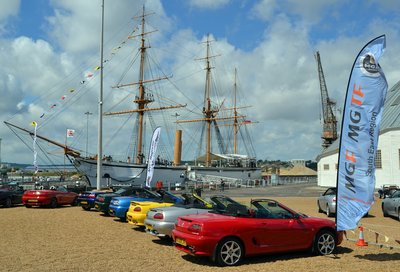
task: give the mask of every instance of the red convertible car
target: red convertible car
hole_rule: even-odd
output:
[[[69,192],[63,185],[58,187],[54,187],[49,190],[33,190],[25,191],[22,197],[22,201],[25,207],[29,208],[33,206],[48,206],[52,208],[55,208],[60,205],[71,205],[76,206],[77,202],[78,194],[74,192]]]
[[[213,211],[208,213],[180,216],[173,231],[173,236],[175,247],[180,250],[192,255],[207,256],[222,266],[231,266],[239,264],[244,256],[304,250],[310,250],[319,255],[327,255],[333,253],[342,240],[342,235],[337,233],[335,223],[328,219],[310,217],[292,210],[282,204],[270,199],[256,199],[251,201],[250,209],[245,205],[229,204],[224,212]]]

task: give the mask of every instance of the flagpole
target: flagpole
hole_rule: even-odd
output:
[[[101,27],[101,32],[100,55],[100,87],[99,96],[98,111],[99,115],[98,126],[98,140],[97,171],[97,190],[100,190],[101,185],[102,171],[102,122],[103,112],[102,108],[103,100],[103,50],[104,28],[104,0],[102,0],[102,4]]]
[[[67,148],[67,144],[68,132],[68,127],[65,132],[65,145]],[[63,174],[65,178],[65,171],[66,173],[65,168],[65,161],[66,155],[63,156],[64,161],[64,165],[63,169],[64,167],[64,171]]]

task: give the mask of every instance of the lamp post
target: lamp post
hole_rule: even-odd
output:
[[[92,115],[92,113],[88,111],[83,114],[87,115],[87,122],[86,131],[87,129],[86,138],[86,157],[88,157],[88,133],[89,119],[89,115]]]

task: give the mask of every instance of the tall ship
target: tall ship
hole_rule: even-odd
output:
[[[219,104],[213,101],[217,96],[213,91],[211,59],[215,57],[210,54],[211,42],[208,36],[204,43],[206,47],[206,56],[197,60],[203,61],[205,73],[204,98],[197,118],[177,118],[187,116],[196,110],[188,109],[187,104],[176,103],[171,100],[163,104],[157,102],[157,98],[165,96],[158,93],[153,84],[169,80],[169,76],[151,77],[154,73],[147,70],[153,71],[148,62],[150,46],[147,42],[147,36],[155,31],[146,30],[146,14],[144,8],[142,14],[138,16],[140,23],[129,38],[134,38],[140,41],[137,57],[138,63],[137,69],[138,81],[131,83],[119,83],[114,86],[112,91],[129,90],[133,102],[136,106],[130,109],[122,109],[106,111],[101,110],[100,117],[105,119],[122,116],[129,116],[128,120],[135,124],[131,134],[131,141],[125,143],[126,155],[125,159],[112,155],[104,155],[100,152],[89,154],[86,141],[86,152],[76,149],[67,143],[67,139],[62,143],[54,141],[29,129],[17,126],[9,121],[4,122],[13,130],[18,129],[25,132],[31,136],[48,142],[62,148],[64,155],[87,180],[90,187],[105,187],[119,185],[144,185],[146,180],[146,170],[148,166],[148,151],[150,143],[146,141],[150,137],[148,133],[160,125],[161,135],[169,133],[175,139],[166,141],[165,148],[160,146],[156,154],[151,183],[152,187],[158,181],[162,181],[165,185],[171,183],[183,183],[188,180],[205,181],[214,181],[223,179],[233,181],[261,180],[261,170],[257,165],[254,149],[251,145],[247,148],[254,155],[238,153],[238,137],[247,133],[246,126],[255,122],[249,120],[238,112],[242,107],[236,105],[237,90],[236,77],[236,69],[234,83],[232,88],[233,106],[229,108],[225,106],[225,99]],[[199,139],[190,144],[189,150],[196,149],[195,158],[183,161],[182,157],[185,146],[184,138],[187,125],[187,131],[195,130]],[[171,122],[171,118],[163,118],[169,120],[169,128],[165,124],[157,124],[154,115],[162,112],[176,119]],[[198,123],[197,130],[189,126]],[[185,95],[178,94],[174,96],[185,98]],[[247,135],[247,140],[251,142],[251,137]],[[90,113],[86,111],[87,119]],[[119,128],[113,128],[117,133]],[[168,148],[174,150],[169,153]],[[243,139],[242,144],[247,144]],[[101,177],[97,178],[99,172]]]

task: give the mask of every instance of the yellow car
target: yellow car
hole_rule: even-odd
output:
[[[196,194],[182,194],[181,198],[170,193],[163,196],[163,201],[157,202],[152,202],[148,201],[144,202],[131,201],[131,203],[128,211],[126,214],[126,216],[128,223],[138,226],[145,226],[144,221],[146,218],[147,213],[150,209],[175,205],[176,206],[183,206],[191,204],[202,203],[204,207],[211,209],[213,206],[212,204],[207,202]]]
[[[126,215],[128,223],[139,226],[144,226],[144,221],[146,217],[147,212],[152,208],[171,206],[175,204],[185,204],[185,199],[179,196],[177,196],[167,191],[162,190],[162,201],[131,201],[130,206]]]

